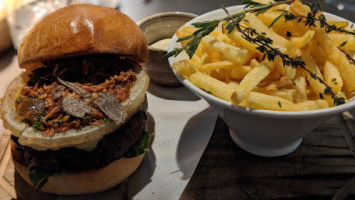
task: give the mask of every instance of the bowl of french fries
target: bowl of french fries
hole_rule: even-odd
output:
[[[237,6],[219,9],[197,17],[180,28],[172,38],[167,55],[163,58],[169,58],[169,62],[176,76],[186,87],[209,103],[214,108],[229,127],[231,137],[238,146],[251,153],[262,156],[279,156],[287,154],[295,150],[301,143],[302,137],[325,121],[338,114],[355,108],[355,101],[351,101],[355,95],[355,67],[354,63],[355,41],[354,30],[351,22],[337,16],[323,12],[315,5],[307,5],[297,0],[293,1],[277,2],[261,0],[255,1],[248,0],[246,6]]]

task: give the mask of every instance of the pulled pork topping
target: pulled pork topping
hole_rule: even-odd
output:
[[[115,55],[94,56],[77,58],[66,60],[59,60],[55,62],[45,63],[44,66],[33,71],[26,86],[24,86],[20,97],[16,99],[17,112],[19,116],[15,119],[26,122],[34,128],[43,131],[42,135],[48,135],[52,136],[58,132],[63,132],[72,129],[79,129],[87,125],[102,124],[106,122],[110,119],[117,123],[124,121],[128,117],[120,103],[128,98],[130,94],[130,88],[134,85],[136,78],[134,71],[141,66],[131,61]]]

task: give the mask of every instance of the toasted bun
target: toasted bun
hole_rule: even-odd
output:
[[[108,134],[119,128],[123,124],[116,124],[111,121],[101,125],[95,125],[87,126],[79,130],[71,129],[65,132],[57,133],[53,136],[43,136],[41,131],[36,131],[25,123],[14,119],[17,115],[15,104],[16,98],[20,95],[22,88],[26,83],[26,77],[22,74],[13,80],[9,87],[7,89],[4,96],[0,102],[0,113],[2,116],[4,127],[10,130],[14,136],[19,137],[19,144],[30,147],[37,150],[57,150],[62,148],[75,146],[97,141]],[[140,70],[136,75],[137,81],[131,89],[130,92],[130,97],[121,103],[128,115],[127,120],[137,111],[145,100],[145,92],[147,91],[149,83],[149,78],[144,70]]]
[[[18,59],[20,67],[32,70],[35,65],[30,64],[60,58],[71,57],[80,55],[84,55],[104,53],[110,53],[130,56],[134,60],[139,63],[147,61],[148,57],[148,47],[143,33],[133,20],[124,14],[114,9],[102,6],[78,4],[65,7],[50,14],[32,28],[23,40],[18,51]]]
[[[67,175],[57,176],[53,176],[49,177],[48,181],[40,191],[62,195],[75,195],[93,193],[103,191],[113,187],[120,183],[131,175],[139,166],[143,159],[144,153],[138,156],[133,158],[121,158],[100,169],[85,171],[79,173]],[[33,186],[28,176],[29,170],[26,166],[17,161],[13,158],[13,162],[17,171],[26,182]]]

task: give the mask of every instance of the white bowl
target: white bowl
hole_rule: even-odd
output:
[[[200,89],[183,77],[179,75],[173,70],[178,79],[190,90],[205,100],[214,108],[229,127],[231,137],[237,145],[246,151],[256,155],[272,157],[284,155],[289,153],[296,149],[300,144],[304,135],[310,132],[319,125],[332,117],[345,111],[350,110],[355,108],[355,101],[350,102],[339,106],[325,109],[317,110],[294,112],[287,112],[264,110],[259,110],[234,106],[231,103],[218,98]],[[219,9],[199,16],[185,24],[184,26],[188,26],[195,22],[211,20],[226,17],[225,11]],[[176,47],[180,47],[180,44],[176,43],[177,37],[175,34],[170,43],[168,51],[172,51]],[[174,62],[179,60],[189,58],[183,53],[178,56],[169,58],[170,66]],[[244,6],[235,6],[227,8],[231,14],[242,10]],[[327,18],[333,20],[346,20],[337,16],[325,13]]]

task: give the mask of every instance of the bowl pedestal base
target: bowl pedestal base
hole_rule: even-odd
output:
[[[292,152],[293,151],[298,148],[302,141],[302,138],[299,139],[283,147],[276,148],[270,147],[271,148],[266,147],[262,147],[247,143],[243,141],[238,138],[236,133],[230,129],[229,128],[229,132],[232,139],[240,148],[252,154],[254,154],[259,156],[270,157],[275,157],[285,155]]]

